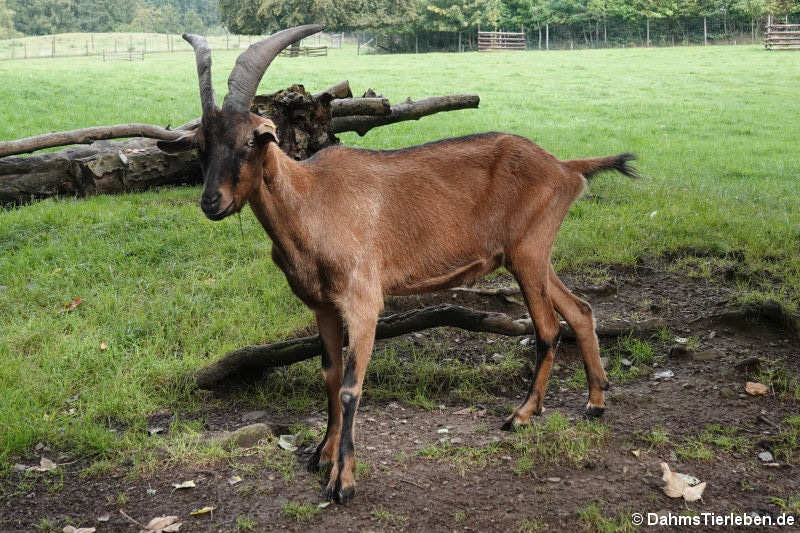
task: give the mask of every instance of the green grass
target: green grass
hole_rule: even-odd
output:
[[[347,78],[357,94],[370,86],[394,100],[455,92],[480,93],[481,109],[445,114],[374,130],[365,137],[343,134],[343,143],[376,148],[400,147],[450,136],[498,129],[527,136],[562,158],[635,151],[645,179],[635,182],[616,176],[601,176],[591,184],[591,195],[575,204],[563,226],[553,255],[557,269],[596,268],[599,264],[632,262],[667,252],[714,259],[684,263],[700,276],[713,275],[720,265],[736,269],[740,301],[775,299],[795,311],[800,300],[800,213],[796,183],[800,159],[793,137],[780,125],[800,111],[796,90],[800,67],[791,54],[769,54],[757,47],[684,48],[568,51],[497,54],[445,54],[356,57],[352,50],[333,51],[328,58],[279,58],[264,78],[262,93],[300,81],[313,91]],[[197,207],[197,187],[75,201],[51,201],[0,212],[0,459],[21,452],[37,442],[103,457],[146,445],[146,415],[163,406],[192,412],[213,407],[216,401],[194,394],[191,372],[234,347],[279,339],[310,322],[310,315],[291,294],[282,275],[270,262],[268,240],[250,212],[242,214],[242,234],[235,218],[218,223],[206,221]],[[13,139],[45,132],[93,125],[134,122],[178,125],[199,115],[196,73],[191,53],[149,55],[144,62],[101,63],[96,57],[0,62],[0,140]],[[429,408],[432,396],[482,392],[480,381],[492,373],[447,362],[444,369],[404,352],[376,358],[371,368],[388,368],[388,375],[374,371],[367,393],[378,399],[410,396]],[[249,399],[301,411],[323,401],[315,362],[274,374]],[[220,96],[237,52],[224,50],[214,54],[214,82]],[[85,302],[71,313],[58,312],[77,295]],[[494,382],[516,375],[512,369],[501,367]],[[286,396],[291,384],[307,387]]]
[[[575,466],[580,464],[605,442],[610,428],[596,421],[582,420],[573,424],[562,414],[554,413],[541,422],[534,421],[530,425],[520,429],[504,440],[490,443],[482,447],[464,446],[455,446],[447,442],[443,444],[431,444],[420,449],[419,454],[428,459],[447,462],[463,475],[468,471],[475,468],[483,468],[499,461],[502,456],[509,456],[514,460],[513,471],[520,476],[527,474],[537,463],[548,462]]]
[[[630,513],[619,512],[616,517],[609,517],[603,514],[599,504],[594,502],[584,506],[578,510],[578,515],[581,523],[585,526],[586,530],[598,533],[633,533],[638,529],[631,521],[631,517]]]
[[[320,512],[319,508],[310,503],[298,503],[290,502],[282,505],[283,516],[298,523],[307,523],[313,521]]]

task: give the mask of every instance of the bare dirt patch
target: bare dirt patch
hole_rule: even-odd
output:
[[[445,400],[431,410],[399,402],[374,402],[367,390],[357,423],[357,458],[361,466],[356,499],[348,505],[319,508],[321,479],[303,468],[313,446],[304,443],[294,454],[281,454],[282,465],[266,466],[263,455],[255,454],[203,468],[171,465],[149,476],[131,476],[123,464],[90,476],[80,474],[92,461],[49,453],[61,465],[54,473],[13,472],[0,482],[0,531],[60,530],[66,525],[97,527],[97,531],[139,531],[119,510],[142,523],[160,515],[179,515],[184,523],[180,531],[325,531],[329,530],[478,531],[558,531],[631,530],[631,513],[755,513],[776,517],[784,507],[800,506],[800,477],[794,464],[800,457],[797,436],[787,418],[799,415],[797,378],[800,367],[800,341],[778,320],[737,318],[722,314],[734,304],[735,288],[715,278],[693,278],[657,265],[608,269],[600,279],[565,275],[565,282],[592,302],[601,327],[604,321],[663,319],[670,329],[645,340],[653,353],[652,361],[621,365],[621,359],[634,359],[616,340],[602,340],[610,365],[621,372],[608,395],[608,408],[601,422],[608,432],[577,461],[541,460],[525,463],[524,454],[510,445],[515,436],[499,430],[503,417],[524,393],[522,381],[514,378],[495,397],[477,402]],[[562,343],[547,395],[542,423],[555,413],[576,429],[582,420],[587,391],[580,381],[580,357],[575,344]],[[409,336],[403,342],[421,346],[446,343],[453,358],[480,363],[518,347],[520,340],[442,329]],[[235,407],[204,413],[208,432],[231,430],[257,421],[268,423],[278,435],[296,421],[312,428],[324,424],[324,412],[308,412],[300,416]],[[421,297],[391,299],[387,313],[446,301],[520,316],[526,311],[511,299],[448,292]],[[663,495],[660,463],[664,461],[675,471],[691,474],[709,483],[702,500],[689,504]],[[771,378],[769,394],[756,397],[745,394],[745,381]],[[168,425],[171,412],[154,415],[149,425]],[[767,466],[757,455],[766,450],[774,455],[778,466]],[[18,462],[33,465],[44,452],[33,450]],[[668,354],[680,336],[689,353]],[[196,488],[175,490],[172,483],[192,479]],[[507,285],[510,280],[501,276],[485,282],[486,286]],[[193,516],[189,513],[205,506],[216,507],[213,513]],[[672,370],[670,379],[653,379],[656,372]],[[697,527],[692,530],[726,531],[727,527]],[[228,478],[239,475],[243,480],[231,486]],[[108,522],[96,521],[107,513]]]

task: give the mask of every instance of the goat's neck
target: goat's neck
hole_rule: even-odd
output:
[[[273,241],[273,246],[279,247],[282,254],[290,257],[295,255],[299,249],[305,248],[304,241],[308,232],[304,229],[301,212],[305,206],[305,199],[313,183],[313,178],[302,163],[291,159],[275,143],[270,143],[266,150],[264,165],[264,179],[250,199],[250,204],[254,213]]]

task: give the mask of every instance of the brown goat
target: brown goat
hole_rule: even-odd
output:
[[[556,309],[577,334],[586,370],[589,390],[588,413],[598,416],[604,408],[603,391],[609,386],[601,363],[592,310],[586,302],[573,295],[556,276],[550,264],[551,248],[565,215],[594,173],[613,169],[633,177],[628,154],[602,158],[561,161],[525,138],[509,134],[491,133],[446,140],[394,151],[374,151],[340,147],[325,148],[306,161],[294,161],[279,149],[274,123],[249,112],[250,102],[268,64],[286,45],[320,30],[321,26],[303,26],[286,30],[253,45],[240,56],[229,79],[229,92],[221,109],[216,106],[210,76],[210,52],[203,37],[183,36],[195,47],[203,112],[201,125],[178,140],[158,143],[165,152],[198,148],[205,178],[201,206],[207,217],[215,221],[237,212],[248,203],[272,240],[272,258],[285,274],[294,293],[314,312],[325,349],[322,358],[322,372],[328,395],[328,430],[311,461],[310,468],[331,467],[325,496],[343,503],[355,494],[353,430],[365,372],[372,351],[377,318],[385,295],[404,295],[437,290],[471,282],[503,265],[518,280],[537,330],[535,369],[527,397],[503,425],[507,430],[529,422],[533,414],[540,414],[560,328]],[[347,354],[342,358],[344,325],[350,338]]]

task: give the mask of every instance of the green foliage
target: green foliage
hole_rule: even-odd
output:
[[[377,28],[394,26],[414,19],[415,7],[413,0],[362,0],[343,2],[328,0],[219,0],[219,5],[221,20],[228,30],[235,33],[250,34],[263,34],[298,25],[315,23],[324,24],[328,30],[355,29],[364,27]]]
[[[39,35],[72,32],[147,31],[180,33],[184,31],[202,31],[219,25],[219,19],[215,3],[207,0],[135,0],[120,2],[113,0],[1,0],[0,5],[0,38],[3,38],[4,4],[13,12],[14,29],[26,35]]]

